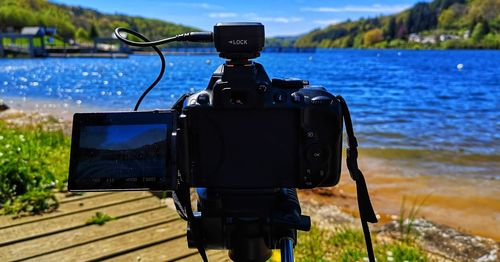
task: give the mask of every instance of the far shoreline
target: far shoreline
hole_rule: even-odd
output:
[[[313,55],[319,53],[333,51],[341,51],[345,50],[350,51],[440,51],[463,52],[473,51],[476,52],[493,52],[497,51],[500,52],[500,49],[475,48],[473,49],[455,49],[433,48],[384,48],[370,47],[358,48],[350,47],[346,48],[336,47],[329,48],[317,47],[295,47],[298,48],[313,48],[317,51],[308,53],[292,52],[269,52],[263,51],[260,56],[264,56],[268,53],[276,53],[290,55],[290,54]],[[5,60],[30,59],[38,60],[39,59],[106,59],[110,60],[119,59],[125,59],[131,56],[143,56],[158,55],[153,50],[149,51],[132,52],[128,57],[96,56],[98,57],[86,56],[69,56],[35,57],[24,56],[0,57],[0,61]],[[200,56],[209,56],[218,57],[217,53],[199,53],[201,54],[193,53],[167,53],[163,56],[191,56],[195,55]],[[275,48],[274,46],[269,48]]]

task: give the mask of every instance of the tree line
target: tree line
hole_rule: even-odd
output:
[[[126,27],[140,32],[153,39],[163,38],[177,34],[192,31],[197,29],[190,27],[167,22],[156,19],[150,19],[141,17],[118,14],[104,14],[92,9],[51,3],[45,0],[0,0],[0,32],[15,31],[20,31],[23,27],[30,26],[38,26],[53,27],[57,29],[57,35],[64,39],[74,39],[80,42],[90,41],[96,37],[110,37],[116,27]]]
[[[362,19],[355,21],[347,21],[320,29],[316,29],[297,40],[296,47],[324,47],[329,48],[334,47],[338,48],[349,47],[359,48],[366,47],[400,47],[421,48],[429,47],[452,48],[500,48],[500,0],[433,0],[435,1],[417,3],[413,7],[394,15]],[[410,37],[415,34],[421,36],[434,36],[447,35],[449,39],[438,41],[434,44],[425,44],[409,41]]]

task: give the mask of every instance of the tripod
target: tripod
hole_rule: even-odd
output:
[[[280,240],[281,260],[283,262],[292,262],[294,261],[293,246],[293,240],[288,238],[284,238]]]
[[[199,200],[198,205],[198,212],[194,213],[194,220],[188,220],[188,245],[199,250],[210,249],[229,249],[229,257],[234,261],[265,261],[271,257],[273,249],[280,249],[282,261],[293,261],[293,248],[297,239],[297,230],[308,231],[311,225],[309,217],[301,215],[300,205],[298,201],[296,190],[288,188],[259,190],[220,190],[198,189]]]

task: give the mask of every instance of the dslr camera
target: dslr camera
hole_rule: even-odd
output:
[[[228,249],[230,258],[236,261],[264,261],[271,257],[271,249],[281,249],[283,261],[293,260],[293,247],[296,243],[297,230],[309,231],[310,217],[302,215],[296,189],[335,186],[339,180],[341,168],[343,121],[347,109],[342,98],[334,95],[321,86],[310,85],[308,81],[294,78],[270,78],[262,65],[252,60],[260,55],[265,43],[264,25],[257,23],[218,23],[212,32],[193,32],[154,42],[129,29],[117,29],[116,35],[126,43],[138,46],[151,46],[158,52],[157,45],[175,41],[213,42],[216,50],[225,62],[216,69],[204,90],[182,96],[171,109],[148,111],[81,113],[74,114],[68,187],[70,191],[121,191],[130,190],[171,191],[179,214],[188,222],[188,245],[198,249],[205,260],[204,249]],[[145,42],[133,42],[120,35],[120,30],[136,35]],[[190,203],[193,189],[198,194],[195,210]]]

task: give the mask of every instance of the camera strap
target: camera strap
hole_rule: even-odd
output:
[[[337,96],[337,98],[340,103],[342,108],[344,121],[348,140],[348,144],[346,162],[351,177],[355,182],[357,191],[358,207],[367,250],[368,256],[370,262],[375,262],[375,260],[368,223],[377,223],[378,221],[371,203],[365,179],[357,164],[358,152],[357,147],[358,145],[356,137],[354,135],[353,127],[348,107],[346,102],[342,96]]]
[[[173,192],[173,197],[174,201],[177,211],[182,218],[187,221],[197,249],[204,262],[208,262],[208,260],[204,246],[202,240],[201,233],[201,229],[199,224],[199,220],[196,220],[191,206],[191,198],[190,189],[183,181],[179,185],[177,190]]]

